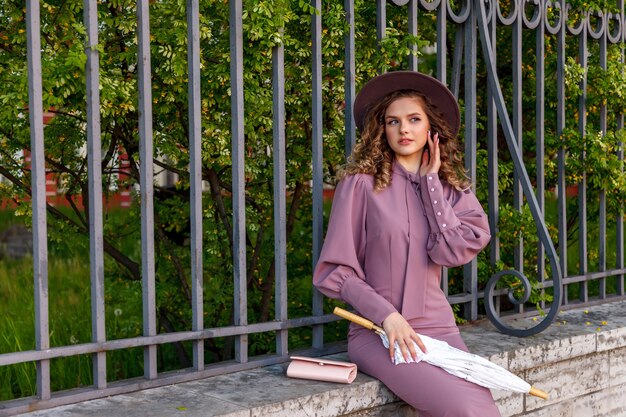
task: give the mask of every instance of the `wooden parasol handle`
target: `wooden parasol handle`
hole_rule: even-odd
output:
[[[339,307],[335,307],[333,313],[338,316],[353,322],[362,326],[368,329],[373,330],[378,333],[384,333],[384,330],[380,327],[376,325],[371,321],[365,318],[350,312],[346,310]]]
[[[529,394],[543,399],[546,400],[548,399],[548,395],[546,392],[539,389],[531,386],[531,387],[528,393]]]

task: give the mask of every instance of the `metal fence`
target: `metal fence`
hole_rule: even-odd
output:
[[[489,1],[377,1],[377,38],[385,38],[388,7],[405,10],[410,34],[419,35],[418,26],[426,19],[436,22],[436,77],[448,84],[463,103],[465,154],[467,171],[480,185],[478,157],[487,157],[487,203],[493,238],[488,252],[493,269],[502,264],[500,248],[502,163],[513,164],[513,211],[530,213],[537,229],[536,266],[525,269],[524,244],[530,234],[519,238],[512,255],[513,267],[495,273],[484,289],[479,289],[477,260],[464,267],[463,292],[449,295],[450,303],[463,306],[462,317],[476,320],[483,297],[487,316],[504,332],[525,336],[544,330],[554,319],[560,305],[600,302],[624,297],[624,242],[622,213],[607,214],[607,201],[612,195],[605,190],[598,192],[598,236],[593,241],[598,251],[588,249],[587,174],[581,173],[577,186],[577,200],[567,199],[568,157],[572,151],[562,142],[554,154],[545,153],[547,136],[557,142],[567,136],[569,123],[576,124],[582,141],[593,126],[602,136],[623,129],[623,107],[611,108],[611,101],[602,100],[592,109],[587,108],[587,74],[593,64],[606,71],[609,55],[623,67],[623,49],[612,55],[608,49],[621,46],[624,40],[624,4],[621,0],[608,11],[587,11],[569,3],[540,0],[512,2],[506,5]],[[288,317],[286,217],[284,45],[273,47],[273,71],[275,290],[275,321],[248,324],[246,272],[246,194],[245,173],[243,19],[244,7],[241,0],[230,0],[230,83],[232,102],[232,176],[234,255],[234,325],[225,327],[206,328],[203,321],[202,234],[202,144],[200,78],[200,25],[198,0],[187,1],[190,165],[192,330],[158,335],[156,325],[153,193],[153,134],[149,0],[140,0],[137,5],[137,19],[140,158],[143,314],[143,336],[109,341],[105,334],[104,270],[98,30],[98,1],[85,0],[87,113],[92,326],[91,343],[51,348],[48,323],[48,262],[40,27],[40,1],[26,0],[32,167],[32,193],[36,342],[35,350],[0,353],[0,367],[33,361],[37,364],[37,396],[0,403],[0,416],[211,376],[286,361],[289,351],[287,335],[291,328],[313,326],[310,354],[330,353],[338,348],[324,344],[324,324],[335,319],[324,312],[322,295],[315,292],[312,302],[313,316],[293,319]],[[323,239],[324,136],[322,102],[322,0],[310,1],[318,13],[311,14],[312,94],[312,126],[313,264],[317,258]],[[89,354],[93,361],[93,386],[56,393],[51,389],[50,361],[56,358]],[[345,38],[345,140],[347,153],[357,139],[351,111],[356,89],[354,2],[346,0],[343,5],[349,29]],[[506,319],[506,304],[500,303],[511,291],[496,284],[508,276],[530,290],[532,275],[536,291],[553,296],[528,306],[529,291],[522,297],[507,296],[515,314],[536,313],[535,304],[547,313],[533,328],[515,328]],[[144,377],[108,383],[106,371],[107,351],[140,347],[144,349]],[[170,373],[157,372],[157,349],[163,344],[190,340],[193,345],[193,368]],[[235,361],[204,365],[204,340],[229,336],[235,336]],[[276,353],[259,357],[249,357],[248,335],[263,332],[276,333]],[[582,68],[582,78],[575,79],[578,108],[571,110],[567,82],[570,68]],[[568,264],[568,233],[577,227],[578,257],[576,272]],[[547,192],[553,192],[557,215],[551,231],[545,219]],[[546,189],[546,163],[553,162],[557,174],[555,190]],[[407,68],[420,71],[426,57],[408,56]],[[597,270],[591,270],[587,260],[592,252],[597,255]],[[623,161],[622,141],[617,140],[615,156]],[[599,289],[590,297],[589,289],[597,280]],[[530,84],[534,92],[529,100],[524,94]],[[529,137],[535,154],[527,155]],[[614,226],[615,234],[607,233],[607,222]],[[573,285],[577,300],[568,300]],[[577,226],[567,221],[578,217]]]

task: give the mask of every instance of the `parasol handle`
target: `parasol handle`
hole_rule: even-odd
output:
[[[339,307],[335,307],[333,313],[338,316],[353,322],[364,327],[368,329],[373,330],[377,333],[381,334],[382,332],[384,335],[384,330],[380,327],[376,325],[371,321],[365,318],[350,312],[346,310]]]
[[[548,399],[548,395],[546,392],[539,389],[531,386],[531,387],[528,393],[529,394],[543,399],[546,400]]]

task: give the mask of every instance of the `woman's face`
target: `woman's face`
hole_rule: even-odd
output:
[[[396,158],[405,168],[415,173],[419,167],[423,151],[427,141],[428,132],[431,128],[430,123],[420,99],[415,97],[402,97],[392,102],[388,107],[386,111],[384,120],[386,137],[391,149],[395,152]]]

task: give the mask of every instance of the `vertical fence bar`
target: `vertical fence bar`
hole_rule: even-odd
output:
[[[447,84],[447,55],[446,51],[447,45],[447,2],[442,0],[437,8],[437,44],[436,42],[437,57],[436,61],[437,65],[437,71],[436,78],[444,84]],[[448,268],[442,266],[441,271],[441,289],[447,298],[449,295],[449,291]],[[415,34],[417,34],[417,15],[418,17],[417,4],[413,6],[413,0],[409,4],[409,18],[411,21],[411,15],[415,13]],[[451,89],[456,98],[458,96],[458,88],[456,91]],[[417,60],[416,62],[416,71],[417,69]]]
[[[230,65],[231,87],[231,113],[232,159],[233,163],[232,174],[233,222],[234,308],[234,324],[243,326],[248,324],[247,309],[246,249],[245,191],[244,150],[245,141],[244,128],[243,62],[242,4],[242,0],[231,0],[229,4],[230,10],[230,45],[231,61]],[[248,335],[241,335],[236,337],[235,348],[235,354],[236,360],[243,363],[248,361]]]
[[[488,206],[490,230],[492,237],[490,243],[490,263],[493,268],[500,259],[500,249],[498,228],[499,220],[499,195],[498,176],[499,172],[498,151],[498,119],[493,90],[488,83],[487,88],[487,132],[488,142],[487,146],[488,158]],[[496,61],[496,38],[497,16],[494,3],[492,6],[491,20],[489,26],[491,45],[493,53],[492,59]]]
[[[99,80],[98,24],[97,7],[97,0],[85,0],[84,5],[84,19],[87,32],[86,63],[87,135],[87,142],[89,205],[91,299],[92,342],[102,342],[106,341],[105,316],[104,283],[103,209],[102,196],[101,140]],[[105,388],[107,384],[106,363],[106,352],[99,352],[92,355],[94,385],[100,389]]]
[[[408,31],[410,35],[417,36],[418,34],[418,0],[410,0],[408,4]],[[418,71],[418,59],[417,55],[418,51],[418,44],[412,44],[408,47],[410,47],[412,53],[409,54],[408,59],[409,60],[408,64],[409,70]]]
[[[437,72],[436,76],[438,80],[450,87],[447,82],[448,77],[447,74],[447,18],[447,0],[441,0],[439,7],[437,9],[437,46]],[[448,267],[441,267],[441,288],[447,298],[449,295],[449,290]],[[457,88],[450,88],[454,95],[458,98],[459,91],[457,82]],[[455,49],[455,57],[463,52],[460,47]],[[457,30],[461,30],[459,25],[457,25]],[[453,71],[455,68],[454,63],[453,65]]]
[[[446,59],[447,55],[445,51],[447,47],[447,1],[442,0],[437,10],[437,78],[443,83],[447,85],[447,63]]]
[[[323,242],[324,219],[323,212],[323,119],[322,92],[322,29],[321,0],[311,0],[311,5],[317,11],[311,15],[312,69],[312,219],[313,223],[312,230],[312,252],[312,268],[314,269],[319,258]],[[312,346],[320,350],[324,345],[324,325],[315,325],[312,330]],[[323,296],[317,289],[313,287],[312,311],[314,316],[323,315]],[[346,106],[345,114],[347,123],[348,117],[352,121],[351,113]],[[349,125],[346,123],[346,131]],[[352,127],[352,135],[355,129]],[[346,54],[350,53],[346,49]],[[351,51],[353,57],[354,51]]]
[[[477,45],[476,16],[473,7],[465,24],[465,76],[464,80],[465,92],[465,114],[465,168],[473,183],[476,179],[477,120],[476,99],[476,87]],[[465,303],[464,308],[465,318],[471,320],[477,319],[478,313],[478,296],[477,261],[475,257],[474,259],[464,266],[464,292],[473,295],[470,302]],[[472,187],[475,187],[474,182]]]
[[[566,194],[565,159],[565,150],[563,144],[558,149],[557,162],[558,166],[557,181],[558,199],[557,203],[558,219],[558,223],[559,259],[563,278],[568,277],[567,262],[567,217]],[[565,51],[566,24],[563,12],[566,6],[566,0],[561,0],[559,27],[557,34],[557,57],[556,98],[557,102],[556,115],[556,131],[557,137],[561,137],[565,128],[565,85],[564,81]],[[567,288],[563,293],[563,303],[567,304]]]
[[[448,84],[453,94],[458,98],[460,89],[460,82],[462,70],[464,43],[464,25],[456,25],[455,36],[455,42],[453,55],[451,65],[451,78]],[[443,47],[438,53],[444,54],[442,60],[445,61],[447,52]]]
[[[578,238],[579,274],[584,275],[588,270],[587,247],[587,209],[586,202],[587,178],[586,171],[583,170],[581,179],[578,186]],[[579,36],[579,59],[581,67],[584,69],[584,74],[580,83],[580,88],[581,94],[579,98],[579,116],[578,125],[583,144],[586,147],[587,111],[586,105],[587,97],[587,79],[588,59],[587,30],[585,24]],[[579,299],[584,302],[588,300],[587,282],[581,282],[579,289]],[[586,156],[586,149],[584,147],[580,157],[583,167]]]
[[[442,0],[437,12],[437,79],[448,86],[457,99],[459,95],[459,87],[460,81],[453,76],[452,81],[453,85],[451,87],[447,81],[447,55],[447,1]],[[454,76],[454,71],[460,68],[460,62],[462,58],[462,43],[457,42],[463,37],[458,35],[462,32],[462,26],[457,24],[457,41],[455,44],[454,56],[452,64],[452,70]],[[441,283],[444,293],[448,298],[449,292],[448,268],[442,266],[442,276]],[[460,71],[457,72],[460,76]]]
[[[522,17],[524,11],[522,7],[523,2],[516,2],[515,9],[515,19],[512,25],[512,101],[512,126],[519,150],[523,150],[522,93],[523,89],[522,80],[522,58],[521,54],[522,46],[522,27],[523,21]],[[521,234],[513,250],[514,258],[514,266],[516,270],[523,274],[524,270],[524,243],[523,234]],[[514,171],[513,190],[513,208],[519,212],[522,212],[523,202],[523,194],[518,173]],[[524,312],[524,304],[517,304],[515,307],[516,312]]]
[[[602,272],[606,271],[606,243],[607,237],[606,190],[602,189],[599,196],[599,249],[598,270]],[[603,71],[607,71],[607,41],[609,26],[605,16],[603,19],[603,32],[600,41],[600,66]],[[607,107],[603,100],[600,105],[600,130],[603,136],[606,136],[607,130]],[[599,278],[599,299],[606,299],[606,278]],[[584,285],[587,286],[587,281]]]
[[[355,16],[354,2],[351,0],[344,0],[344,8],[346,19],[348,26],[348,34],[344,37],[345,49],[345,84],[344,88],[345,92],[345,153],[346,157],[350,155],[356,141],[356,128],[353,113],[353,105],[355,97]]]
[[[536,93],[536,122],[535,126],[536,140],[536,175],[537,185],[536,194],[540,209],[545,219],[545,28],[542,18],[536,30],[536,49],[535,53],[536,59],[536,81],[535,85]],[[540,284],[544,283],[546,278],[545,273],[545,263],[546,261],[544,247],[540,240],[537,249],[537,278]],[[545,301],[543,301],[545,290],[541,290],[542,301],[540,303],[541,308],[545,308]]]
[[[624,262],[624,236],[623,203],[616,219],[616,268],[619,269],[623,268]],[[621,47],[620,58],[622,65],[625,61],[625,57],[623,44],[626,38],[626,28],[623,26],[626,24],[624,2],[623,0],[618,0],[618,6],[621,13]],[[620,296],[624,295],[624,275],[618,275],[616,278],[616,293]],[[621,169],[624,169],[623,163],[624,159],[624,142],[620,140],[618,143],[618,157],[622,165]],[[617,114],[617,129],[618,131],[624,128],[624,114]]]
[[[137,5],[138,25],[138,73],[139,100],[138,104],[139,114],[140,160],[141,210],[142,261],[143,309],[143,336],[156,336],[155,266],[154,249],[153,169],[153,141],[151,73],[149,0],[139,0]],[[157,377],[157,348],[155,344],[144,348],[144,378],[153,379]]]
[[[201,157],[202,143],[201,107],[200,46],[199,15],[199,0],[187,0],[188,50],[188,106],[190,157],[190,213],[191,235],[191,273],[192,295],[191,305],[192,311],[192,330],[197,331],[204,329],[203,312],[203,261],[202,252],[203,242],[202,235],[203,231],[202,218],[202,161]],[[199,371],[204,369],[204,340],[194,340],[193,345],[193,368]]]
[[[27,51],[29,91],[29,112],[31,151],[32,217],[33,243],[33,263],[35,315],[35,349],[44,351],[50,347],[48,314],[49,310],[48,295],[48,258],[47,235],[46,202],[46,183],[44,148],[41,57],[40,22],[40,9],[38,0],[27,0],[26,5],[27,23]],[[43,400],[49,399],[51,395],[50,378],[50,360],[41,360],[36,363],[37,393],[38,397]]]
[[[274,213],[275,291],[275,320],[285,323],[288,317],[287,306],[286,219],[286,199],[285,144],[285,111],[284,44],[282,43],[273,47],[272,55],[273,77],[273,169]],[[279,330],[276,337],[276,349],[278,354],[282,356],[287,355],[288,349],[288,330]]]
[[[449,285],[448,274],[448,270],[445,266],[441,268],[442,272],[442,277],[440,286],[443,292],[447,299],[449,296]]]
[[[376,0],[376,31],[378,46],[380,49],[380,44],[386,35],[387,18],[386,15],[386,0]],[[379,73],[381,74],[387,71],[387,63],[382,63],[379,69]]]

